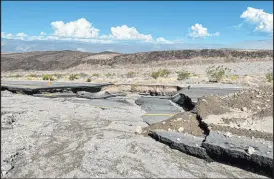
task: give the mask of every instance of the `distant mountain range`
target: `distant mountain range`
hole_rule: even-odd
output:
[[[95,52],[110,51],[122,53],[126,53],[147,52],[152,51],[171,50],[194,49],[221,49],[225,48],[234,49],[252,49],[269,50],[273,50],[273,40],[268,40],[246,41],[227,45],[221,44],[189,44],[185,43],[163,44],[141,43],[119,43],[111,44],[95,43],[91,43],[72,41],[43,40],[27,41],[15,39],[9,39],[1,38],[1,42],[2,52],[20,52],[43,51],[53,51],[68,50],[88,52]]]
[[[179,60],[183,62],[186,61],[190,62],[193,59],[199,59],[203,60],[203,63],[208,63],[206,59],[212,59],[208,61],[211,63],[213,59],[220,62],[223,60],[232,61],[250,60],[273,59],[273,50],[249,50],[251,51],[220,49],[205,49],[201,50],[176,50],[156,51],[128,54],[111,52],[107,51],[99,53],[84,52],[67,50],[59,51],[42,51],[19,53],[11,53],[1,54],[1,71],[26,70],[24,71],[31,70],[48,71],[63,70],[85,66],[99,65],[116,66],[114,65],[122,66],[126,64],[149,64],[153,62],[170,62]]]

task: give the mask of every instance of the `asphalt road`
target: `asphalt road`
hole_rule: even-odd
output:
[[[76,82],[65,82],[47,81],[30,81],[12,80],[1,80],[1,85],[8,86],[25,87],[34,88],[51,87],[72,86],[95,86],[106,85],[110,83],[93,84],[95,83],[81,82],[82,83]]]
[[[144,96],[136,100],[136,102],[146,113],[142,117],[146,123],[151,124],[165,120],[174,115],[178,113],[183,111],[183,109],[179,107],[168,99],[159,99],[159,97]],[[193,102],[197,102],[198,98],[203,96],[212,94],[223,95],[236,92],[239,90],[243,89],[243,87],[235,85],[225,84],[193,84],[188,88],[184,87],[180,92],[191,98]],[[48,87],[75,86],[87,86],[91,87],[96,86],[103,86],[108,83],[96,84],[89,83],[69,82],[54,82],[38,81],[1,81],[1,85],[16,87],[39,88]],[[74,103],[85,103],[91,105],[89,106],[98,107],[103,109],[110,108],[122,108],[131,104],[124,102],[126,97],[119,98],[115,98],[103,99],[84,100],[79,98],[67,99]],[[60,96],[60,94],[55,96]],[[70,96],[73,97],[73,95]]]

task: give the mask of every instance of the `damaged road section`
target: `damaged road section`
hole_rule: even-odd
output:
[[[8,81],[5,81],[1,82],[1,91],[7,90],[10,91],[14,93],[19,92],[30,95],[37,94],[39,94],[47,92],[53,93],[60,92],[66,92],[73,91],[71,92],[75,93],[78,91],[85,91],[95,93],[101,91],[101,90],[104,86],[113,85],[111,84],[85,84],[81,83],[79,84],[75,83],[47,82],[30,82],[28,81],[24,83],[24,82]]]
[[[246,89],[224,95],[209,95],[200,97],[192,110],[179,113],[167,119],[150,125],[142,129],[143,135],[149,135],[157,140],[185,153],[191,155],[211,161],[216,161],[234,166],[270,177],[273,177],[272,168],[273,170],[273,86],[265,86],[257,89]],[[183,107],[183,99],[188,99],[183,96],[178,100],[173,100]]]

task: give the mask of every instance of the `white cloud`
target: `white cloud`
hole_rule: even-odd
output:
[[[90,43],[95,43],[108,44],[119,43],[122,41],[137,41],[150,43],[157,44],[167,44],[182,43],[182,41],[173,41],[167,40],[162,37],[157,38],[153,38],[151,34],[143,34],[138,31],[135,27],[129,27],[125,25],[113,27],[110,28],[111,34],[99,36],[99,30],[94,28],[90,22],[83,18],[74,21],[66,23],[62,21],[57,21],[50,23],[54,30],[53,34],[47,34],[43,32],[36,36],[29,36],[22,32],[18,33],[14,38],[11,34],[6,35],[5,33],[1,33],[3,38],[18,39],[29,41],[36,40],[55,40],[76,41]]]
[[[111,38],[121,40],[142,40],[147,42],[152,41],[152,36],[149,34],[146,35],[144,34],[139,33],[135,27],[129,27],[126,25],[121,25],[123,26],[111,27],[111,35],[105,35],[100,37],[103,38]]]
[[[246,11],[244,11],[240,17],[244,19],[251,24],[256,26],[254,31],[264,32],[269,33],[273,33],[273,14],[267,13],[262,9],[258,9],[250,7],[248,7]]]
[[[1,32],[1,38],[3,38],[12,39],[13,35],[10,33],[6,34],[5,32]]]
[[[6,38],[10,39],[14,36],[10,33],[6,35]]]
[[[161,44],[172,44],[175,42],[167,40],[162,37],[158,37],[160,38],[156,38],[156,43]]]
[[[62,21],[56,21],[51,23],[51,25],[55,31],[54,34],[54,35],[63,37],[67,37],[86,38],[94,38],[98,37],[99,31],[100,30],[95,28],[91,25],[93,24],[89,22],[84,18],[81,18],[76,21],[72,21],[67,23],[65,23]]]
[[[22,32],[21,32],[16,35],[16,39],[19,39],[24,40],[25,38],[26,36],[27,38],[27,34],[26,34]]]
[[[220,34],[221,33],[217,32],[210,34],[212,33],[209,33],[207,28],[202,26],[202,24],[200,24],[196,23],[195,25],[191,26],[192,33],[191,31],[188,35],[189,36],[195,38],[202,38],[212,36],[219,36]]]
[[[45,36],[47,34],[44,32],[40,32],[40,34],[41,36]]]

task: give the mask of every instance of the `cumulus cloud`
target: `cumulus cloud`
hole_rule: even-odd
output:
[[[219,32],[211,33],[209,33],[207,28],[202,26],[202,24],[200,24],[196,23],[195,25],[191,26],[191,32],[187,35],[194,38],[203,38],[211,36],[219,36],[220,34]]]
[[[101,36],[103,38],[109,38],[121,40],[139,40],[148,41],[146,42],[152,41],[152,35],[148,34],[147,35],[139,33],[135,27],[128,27],[127,25],[123,25],[121,26],[111,27],[111,33],[113,34],[109,35]]]
[[[241,18],[255,26],[255,27],[254,31],[270,33],[273,33],[273,14],[267,13],[262,9],[258,9],[250,7],[248,7],[246,11],[244,11],[240,17]]]
[[[10,33],[6,34],[5,32],[1,32],[1,38],[3,38],[12,39],[13,37],[14,36]]]
[[[86,38],[94,38],[98,37],[99,33],[99,29],[94,28],[91,23],[84,18],[82,18],[75,21],[70,21],[72,22],[65,23],[62,21],[56,21],[51,23],[51,25],[55,32],[54,31],[54,35],[63,37],[67,37]]]
[[[137,41],[150,43],[157,44],[165,44],[182,43],[168,40],[162,37],[157,38],[153,38],[151,34],[144,34],[140,32],[134,27],[129,27],[125,25],[113,27],[110,28],[111,33],[107,35],[103,35],[99,36],[99,29],[94,28],[91,23],[84,18],[82,18],[75,21],[65,23],[62,21],[56,21],[51,23],[51,25],[54,30],[53,34],[47,34],[44,32],[40,32],[40,34],[36,36],[29,36],[22,32],[18,33],[14,38],[11,34],[7,34],[2,33],[2,37],[5,38],[18,39],[30,41],[33,40],[56,40],[77,41],[91,43],[103,43],[105,44],[118,43],[122,41]]]
[[[25,38],[26,36],[27,38],[27,34],[26,34],[22,32],[21,32],[17,34],[16,33],[16,38],[19,39],[24,40]]]

